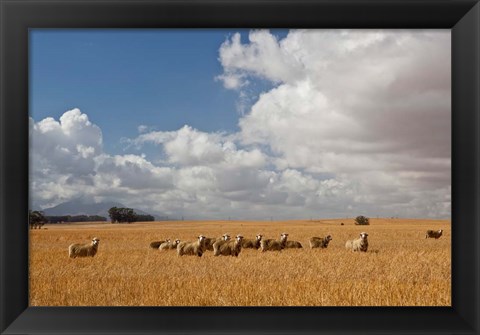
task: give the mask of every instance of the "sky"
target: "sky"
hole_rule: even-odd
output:
[[[451,218],[451,30],[229,30],[225,29],[85,30],[32,29],[30,33],[30,185],[31,207],[42,209],[80,198],[97,202],[114,201],[151,213],[192,220],[198,219],[275,220],[366,216],[375,217]]]

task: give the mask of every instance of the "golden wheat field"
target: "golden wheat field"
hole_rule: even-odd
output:
[[[218,221],[214,222],[156,222],[125,224],[95,223],[45,225],[43,229],[30,230],[29,273],[31,306],[297,306],[451,306],[451,223],[445,220],[371,219],[369,226],[355,226],[352,219],[317,220],[269,222]],[[202,257],[177,255],[176,250],[161,251],[149,248],[150,241],[168,238],[195,241],[199,233],[213,238],[228,232],[232,236],[239,234],[251,239],[260,232],[266,238],[278,238],[282,232],[287,232],[290,240],[300,241],[304,249],[286,249],[279,252],[263,252],[252,249],[243,249],[238,257],[216,257],[208,250]],[[101,239],[96,257],[70,259],[67,254],[70,243],[87,243],[95,236]],[[369,250],[365,253],[354,253],[345,249],[346,240],[355,238],[363,231],[368,232]],[[330,233],[333,238],[327,249],[310,249],[308,239],[313,236],[325,236]],[[426,229],[444,229],[441,239],[425,239]]]

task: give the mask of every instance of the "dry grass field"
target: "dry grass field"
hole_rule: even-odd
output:
[[[223,221],[213,222],[157,222],[126,224],[94,223],[45,225],[43,230],[30,230],[30,306],[312,306],[451,306],[451,225],[447,220],[370,219],[370,226],[355,226],[352,218],[308,221],[260,222]],[[171,238],[194,241],[199,234],[215,237],[227,233],[233,236],[239,234],[251,239],[259,232],[267,238],[278,238],[283,231],[289,233],[289,240],[299,240],[305,248],[263,253],[252,249],[243,249],[238,257],[215,257],[209,250],[201,257],[188,256],[178,257],[176,251],[160,251],[149,248],[150,241]],[[67,255],[70,243],[88,243],[94,235],[100,239],[99,250],[95,257],[71,259]],[[345,249],[345,240],[355,238],[363,231],[369,232],[369,249],[367,253],[354,253]],[[308,240],[311,236],[325,236],[331,234],[333,239],[327,249],[309,249]],[[441,239],[425,239],[426,229],[444,229]]]

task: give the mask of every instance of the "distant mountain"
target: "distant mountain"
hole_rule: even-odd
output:
[[[43,209],[43,211],[46,216],[83,215],[97,215],[109,218],[108,210],[113,207],[129,207],[117,202],[100,202],[98,203],[85,201],[81,199],[77,200],[69,201],[65,202],[53,207]],[[138,209],[133,210],[138,214],[144,215],[148,215],[150,214]]]

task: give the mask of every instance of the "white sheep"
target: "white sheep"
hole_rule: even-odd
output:
[[[95,256],[98,250],[98,244],[100,240],[98,238],[94,237],[91,242],[90,244],[71,244],[69,247],[69,257],[71,258],[82,257],[86,257],[90,256],[91,257]]]
[[[425,237],[426,238],[433,238],[437,239],[441,237],[442,235],[443,230],[439,229],[441,230],[436,231],[432,230],[427,230]]]
[[[205,240],[205,236],[201,235],[197,237],[199,239],[195,242],[180,242],[177,246],[177,252],[178,256],[187,255],[191,255],[200,257],[202,256],[204,251],[205,251],[205,246],[204,242]]]
[[[309,240],[310,246],[312,249],[315,248],[327,248],[329,243],[332,239],[331,235],[327,235],[326,237],[311,237]]]
[[[218,255],[229,256],[233,256],[238,257],[239,253],[241,252],[243,236],[239,235],[237,235],[235,240],[233,241],[217,241],[214,245],[214,256],[220,256]]]
[[[177,239],[172,242],[171,240],[168,240],[160,245],[158,249],[161,250],[167,250],[176,249],[178,244],[181,242],[179,241],[181,240]]]
[[[215,250],[219,248],[220,246],[229,242],[230,242],[230,236],[225,234],[224,237],[224,238],[217,239],[213,244],[212,247],[215,254]]]
[[[270,239],[262,239],[261,241],[260,248],[262,252],[269,251],[279,251],[285,248],[285,246],[287,242],[288,234],[284,233],[282,233],[280,237],[280,240]]]
[[[243,239],[242,244],[242,248],[246,248],[259,249],[261,244],[262,236],[263,235],[259,234],[257,235],[256,235],[255,239]]]
[[[230,240],[230,236],[228,234],[224,234],[220,237],[216,238],[206,237],[205,240],[205,249],[211,251],[213,251],[213,244],[218,241],[228,241]]]
[[[291,240],[287,240],[289,241],[285,241],[285,245],[284,248],[303,248],[302,244],[300,242]],[[287,236],[289,235],[287,234],[286,234]]]
[[[162,240],[160,241],[152,241],[150,244],[150,248],[157,249],[158,249],[161,244],[171,240]]]
[[[361,232],[363,233],[360,233],[360,238],[359,238],[352,240],[348,240],[345,245],[347,249],[354,251],[357,251],[366,252],[368,248],[368,241],[367,236],[369,235],[365,232]]]

